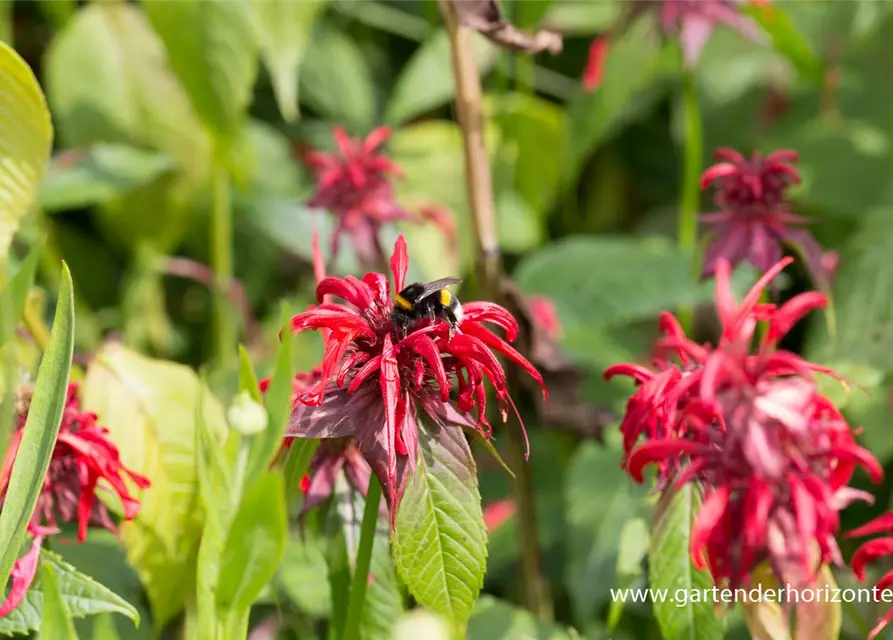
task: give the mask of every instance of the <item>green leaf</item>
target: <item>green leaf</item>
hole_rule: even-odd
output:
[[[104,204],[116,197],[122,196],[140,187],[148,185],[173,168],[170,158],[162,153],[135,148],[124,144],[96,144],[83,151],[79,150],[66,151],[55,156],[48,169],[47,174],[40,185],[38,204],[43,211],[49,213]]]
[[[590,93],[579,92],[568,104],[567,143],[563,175],[565,187],[573,185],[590,155],[625,126],[649,111],[667,92],[670,80],[678,73],[678,56],[673,45],[661,45],[653,27],[645,20],[639,20],[613,42],[605,61],[604,78],[598,89]]]
[[[93,627],[92,640],[121,640],[120,636],[117,630],[114,619],[110,614],[104,613],[97,616]]]
[[[840,598],[833,602],[820,601],[810,602],[797,602],[796,607],[796,618],[794,638],[798,640],[837,640],[840,636],[842,624],[842,606]],[[829,565],[825,564],[815,582],[811,587],[816,592],[821,592],[834,594],[840,592]]]
[[[40,640],[77,640],[77,636],[72,619],[61,595],[58,579],[51,564],[46,561],[42,561],[42,582],[44,597],[40,635]]]
[[[803,77],[817,85],[821,85],[823,78],[823,65],[812,49],[809,43],[797,30],[784,9],[777,4],[761,3],[752,3],[742,6],[742,12],[756,21],[766,32],[771,38],[775,49],[785,57]]]
[[[287,523],[282,476],[275,472],[267,472],[245,495],[229,530],[223,553],[220,561],[221,565],[217,594],[218,610],[239,612],[248,610],[274,575],[282,557],[287,537]]]
[[[159,249],[174,245],[187,228],[187,222],[196,209],[195,199],[209,178],[211,152],[209,135],[201,125],[183,89],[168,62],[163,43],[153,31],[142,11],[132,3],[102,2],[86,5],[53,39],[44,62],[47,95],[65,148],[86,148],[97,143],[124,144],[137,148],[156,149],[167,154],[179,170],[175,175],[165,174],[150,184],[138,187],[123,197],[113,199],[99,208],[97,221],[103,232],[130,248],[147,239],[153,240]],[[82,74],[84,68],[95,69],[95,74]]]
[[[402,616],[397,622],[393,640],[416,640],[421,637],[427,640],[450,640],[455,637],[451,632],[448,622],[440,616],[431,613],[422,609],[416,609]]]
[[[573,634],[556,624],[536,619],[532,613],[495,598],[489,595],[484,595],[477,602],[468,625],[467,640],[514,640],[522,638],[526,640],[569,640],[580,635]]]
[[[328,569],[324,549],[324,541],[309,531],[291,534],[285,547],[281,563],[277,571],[276,583],[289,600],[303,613],[316,618],[330,617],[332,605],[328,582],[319,578],[326,575]]]
[[[255,38],[263,61],[270,75],[280,113],[286,121],[292,121],[298,118],[298,72],[310,41],[312,30],[325,5],[324,0],[312,0],[296,2],[289,0],[265,0],[261,2],[253,2],[251,6]]]
[[[23,433],[11,472],[8,488],[0,516],[0,594],[4,589],[25,537],[26,528],[31,518],[41,491],[58,435],[67,394],[74,340],[74,298],[71,277],[67,265],[63,262],[59,293],[52,329],[38,372]]]
[[[639,516],[626,521],[620,533],[620,541],[618,551],[615,581],[617,588],[624,589],[630,588],[640,580],[642,575],[642,562],[648,551],[650,540],[650,535],[646,521]],[[612,599],[607,622],[610,630],[614,630],[619,622],[626,602],[622,599]]]
[[[251,447],[246,474],[247,487],[261,476],[269,466],[282,444],[292,407],[293,381],[293,371],[291,351],[292,331],[284,331],[282,336],[270,385],[265,395],[268,418],[267,428],[252,438]],[[287,326],[290,316],[286,308],[282,310],[281,326]]]
[[[791,640],[789,617],[780,604],[774,600],[770,602],[768,598],[764,598],[761,602],[753,602],[749,601],[741,603],[746,626],[752,637],[767,640]],[[778,584],[770,563],[764,559],[750,575],[749,588],[759,588],[764,592],[778,589]]]
[[[416,471],[411,474],[396,517],[395,531],[392,535],[394,561],[401,577],[418,603],[448,618],[458,630],[464,629],[483,582],[486,567],[487,535],[484,525],[475,463],[463,432],[457,428],[437,428],[419,420],[419,453]]]
[[[4,262],[12,239],[19,226],[20,222],[35,200],[39,181],[43,175],[50,154],[53,136],[50,114],[40,87],[29,66],[15,51],[5,44],[0,43],[0,129],[3,152],[3,162],[0,168],[0,202],[2,206],[0,217],[0,263]]]
[[[9,308],[8,317],[5,310],[0,316],[0,336],[9,337],[17,324],[21,321],[26,305],[28,296],[35,278],[41,252],[41,246],[37,243],[32,249],[11,278],[7,287],[0,292],[0,303]],[[8,319],[12,326],[2,326]]]
[[[670,488],[665,490],[655,509],[649,555],[649,586],[653,589],[668,589],[671,594],[680,588],[690,594],[695,590],[711,589],[713,585],[710,575],[692,566],[689,549],[692,523],[701,501],[696,489],[690,483],[677,490]],[[707,601],[692,602],[683,608],[668,599],[663,602],[653,602],[653,611],[665,640],[702,640],[721,639],[723,635],[723,625],[714,612],[714,603]]]
[[[299,438],[293,438],[289,447],[283,467],[283,472],[285,484],[285,496],[286,504],[290,505],[298,494],[301,480],[308,470],[313,456],[319,445],[319,440]]]
[[[610,590],[615,584],[623,539],[621,524],[627,522],[641,511],[645,490],[630,479],[618,464],[622,454],[619,445],[610,440],[606,445],[588,442],[578,448],[569,464],[564,491],[565,511],[567,515],[567,555],[566,584],[576,620],[588,620],[610,599]]]
[[[397,80],[386,109],[385,122],[395,127],[417,116],[441,106],[452,100],[455,94],[455,81],[452,74],[449,41],[445,29],[438,29],[426,39],[407,62]],[[482,76],[488,72],[496,60],[497,49],[482,37],[475,37],[473,42],[478,69]]]
[[[537,252],[527,255],[518,266],[514,275],[519,286],[527,293],[548,295],[554,302],[564,325],[569,330],[579,326],[614,326],[638,319],[653,319],[661,311],[713,300],[712,283],[695,283],[691,271],[691,257],[682,252],[664,237],[574,236],[555,242]]]
[[[231,141],[241,126],[245,112],[250,103],[257,70],[257,49],[251,27],[251,18],[248,4],[223,0],[180,0],[159,2],[151,1],[143,2],[142,6],[151,23],[165,45],[171,66],[179,78],[197,113],[220,141]]]
[[[158,629],[180,611],[186,595],[192,591],[195,549],[202,526],[198,473],[195,462],[198,423],[196,419],[198,378],[192,370],[182,365],[148,358],[117,344],[109,343],[99,350],[87,372],[83,390],[83,406],[99,415],[101,424],[108,428],[126,466],[150,478],[153,486],[142,493],[140,511],[134,523],[122,527],[122,539],[129,561],[139,574],[146,588]],[[208,430],[215,438],[222,439],[227,431],[223,407],[205,387],[202,402],[203,417]]]
[[[40,563],[54,574],[58,582],[58,589],[62,602],[72,618],[81,618],[102,613],[116,613],[126,616],[136,624],[139,624],[139,615],[134,607],[112,591],[62,560],[57,554],[43,549],[40,556]],[[41,618],[46,596],[43,576],[39,572],[21,604],[7,616],[0,620],[0,634],[27,633],[41,628]]]
[[[247,351],[242,344],[238,346],[239,359],[239,390],[243,392],[248,392],[254,401],[259,403],[263,403],[263,397],[260,390],[259,385],[254,369]]]
[[[376,98],[372,72],[367,58],[354,39],[339,30],[326,26],[316,30],[301,68],[300,81],[301,100],[332,122],[340,122],[356,133],[367,133],[376,123]]]

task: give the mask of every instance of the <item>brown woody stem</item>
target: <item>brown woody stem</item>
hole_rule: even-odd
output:
[[[498,301],[501,295],[502,270],[489,157],[485,146],[481,83],[474,54],[473,30],[461,25],[454,0],[440,0],[439,5],[448,31],[456,90],[456,106],[463,137],[468,202],[474,223],[475,237],[477,245],[477,268],[478,284],[484,297]],[[510,428],[504,431],[509,446],[510,464],[516,474],[515,489],[518,512],[519,540],[525,605],[539,617],[548,619],[552,618],[552,605],[547,582],[542,574],[539,555],[539,538],[530,470],[526,458],[526,449],[520,429]]]

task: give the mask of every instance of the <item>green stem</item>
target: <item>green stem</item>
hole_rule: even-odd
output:
[[[214,331],[215,356],[220,366],[226,368],[232,361],[235,354],[237,337],[232,310],[227,295],[233,275],[232,225],[232,211],[229,174],[225,164],[219,157],[214,170],[211,221],[211,260],[216,282],[214,293],[215,322]]]
[[[683,155],[683,173],[680,191],[680,206],[677,231],[677,240],[679,248],[686,253],[694,256],[693,270],[695,278],[700,268],[700,256],[696,256],[698,243],[698,215],[700,206],[700,176],[703,159],[703,140],[702,123],[693,73],[685,68],[682,75],[682,101],[684,146]],[[685,330],[690,331],[693,327],[694,310],[690,307],[680,310],[680,321]]]
[[[370,479],[366,500],[359,542],[350,593],[346,620],[342,640],[355,640],[359,639],[359,634],[371,561],[371,556],[379,518],[379,509],[381,494],[381,486],[374,474]]]

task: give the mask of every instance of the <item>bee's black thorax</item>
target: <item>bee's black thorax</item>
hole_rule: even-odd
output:
[[[391,317],[394,324],[407,330],[414,326],[417,322],[427,318],[433,321],[440,319],[448,323],[452,333],[462,320],[462,311],[461,304],[457,297],[445,288],[434,287],[430,284],[414,283],[405,287],[394,299],[394,305]]]

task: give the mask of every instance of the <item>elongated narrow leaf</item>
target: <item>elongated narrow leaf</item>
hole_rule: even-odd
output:
[[[202,408],[204,388],[202,384],[197,388],[196,415],[196,465],[199,481],[199,490],[205,513],[205,520],[198,552],[196,590],[197,623],[201,637],[213,637],[217,635],[216,593],[222,552],[225,544],[226,534],[235,511],[234,494],[226,455],[217,437],[207,427]],[[238,434],[231,432],[230,437],[238,439]]]
[[[297,2],[290,0],[265,0],[261,2],[253,2],[251,6],[254,34],[261,56],[270,76],[280,113],[287,122],[298,118],[298,72],[310,41],[312,30],[325,5],[324,0],[305,0]]]
[[[31,518],[41,491],[57,438],[67,394],[74,340],[74,304],[73,287],[68,267],[63,263],[59,294],[52,330],[38,373],[23,434],[11,473],[8,489],[0,516],[0,593],[2,593],[24,538],[27,525]]]
[[[281,474],[270,471],[246,493],[230,528],[222,556],[217,596],[218,609],[222,611],[247,612],[274,574],[281,560],[287,538],[287,518],[284,499],[284,489]]]
[[[200,118],[222,139],[230,139],[238,130],[250,101],[257,70],[257,49],[251,29],[250,3],[234,2],[223,0],[179,0],[175,2],[157,2],[152,0],[141,3],[156,31],[165,44],[170,62]]]
[[[28,255],[10,280],[8,285],[0,294],[0,303],[9,308],[9,314],[4,310],[0,315],[0,321],[6,324],[8,316],[10,326],[0,326],[0,336],[9,337],[15,326],[20,322],[26,306],[27,298],[34,281],[41,251],[41,247],[37,245],[31,249]]]
[[[239,388],[240,392],[248,392],[255,402],[262,403],[263,399],[259,386],[258,380],[248,354],[243,346],[239,345],[238,351],[239,355]]]
[[[160,628],[181,609],[195,571],[194,562],[184,562],[184,558],[195,558],[195,547],[202,528],[198,473],[195,462],[198,376],[190,369],[182,365],[148,358],[116,344],[107,344],[96,354],[87,373],[83,390],[83,405],[98,414],[100,423],[107,427],[125,465],[150,478],[153,486],[141,494],[141,510],[134,523],[122,527],[122,538],[129,562],[137,571],[146,587],[156,625]],[[205,388],[202,404],[202,412],[207,429],[215,438],[222,439],[227,431],[223,408],[215,397]]]
[[[77,640],[77,636],[72,619],[61,595],[58,578],[51,563],[42,561],[42,583],[44,595],[42,618],[40,633],[41,640]]]
[[[291,410],[292,400],[292,385],[293,373],[291,352],[292,336],[291,331],[285,331],[277,355],[273,376],[265,397],[268,416],[267,428],[252,439],[248,468],[246,474],[246,485],[249,486],[263,474],[282,445],[284,436]],[[287,324],[288,312],[283,309],[281,326]]]
[[[416,600],[425,607],[450,619],[457,629],[464,629],[483,582],[487,553],[487,534],[484,525],[475,464],[463,432],[459,429],[448,428],[436,429],[420,421],[418,467],[410,478],[396,517],[396,529],[393,535],[393,553],[398,572]]]
[[[653,589],[667,589],[669,594],[685,592],[690,595],[696,590],[710,589],[713,585],[710,575],[697,569],[692,565],[689,553],[692,523],[700,504],[700,497],[693,485],[686,485],[679,490],[669,489],[665,491],[655,510],[649,555],[649,586]],[[723,625],[714,612],[714,603],[700,599],[681,606],[668,598],[662,602],[653,601],[653,611],[665,640],[710,640],[723,638]]]
[[[123,615],[139,625],[139,614],[133,606],[108,588],[77,570],[55,553],[45,550],[41,551],[40,562],[57,577],[59,593],[69,615],[74,618],[79,618],[104,613]],[[23,602],[7,616],[0,619],[0,634],[24,634],[41,628],[41,619],[46,596],[42,573],[38,572],[34,582],[28,591]]]
[[[5,44],[0,43],[0,145],[3,161],[0,165],[0,262],[4,261],[12,238],[19,226],[20,221],[35,200],[37,193],[37,186],[44,172],[50,153],[53,134],[50,116],[42,91],[30,68],[15,51]]]
[[[319,440],[295,438],[291,441],[283,468],[285,484],[285,498],[287,504],[291,504],[298,494],[301,480],[308,470],[314,454],[319,445]]]

